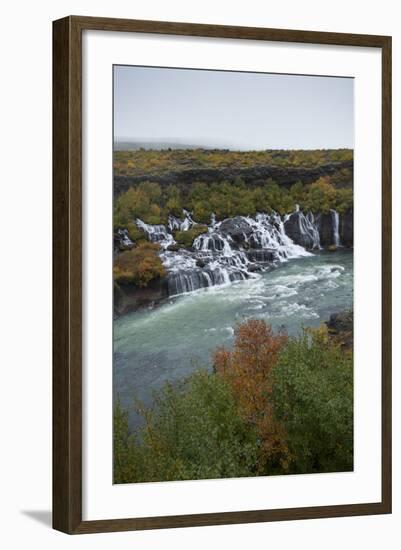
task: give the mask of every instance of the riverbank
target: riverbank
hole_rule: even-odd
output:
[[[167,298],[154,308],[146,308],[123,315],[114,322],[114,364],[113,371],[114,395],[119,397],[123,406],[129,409],[131,426],[138,422],[138,417],[132,409],[134,395],[149,406],[152,401],[152,392],[161,388],[166,381],[174,382],[186,377],[199,367],[212,368],[211,353],[219,346],[231,347],[233,343],[234,326],[245,319],[252,318],[262,319],[272,325],[275,330],[283,328],[290,334],[297,334],[303,326],[317,327],[329,320],[332,314],[351,309],[353,302],[353,252],[343,249],[337,252],[321,252],[280,264],[274,270],[255,274],[254,278],[227,285],[211,287],[175,297]]]

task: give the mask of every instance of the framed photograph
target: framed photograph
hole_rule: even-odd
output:
[[[53,528],[71,534],[391,513],[391,37],[381,36],[82,17],[71,16],[53,23],[53,221],[54,241]]]

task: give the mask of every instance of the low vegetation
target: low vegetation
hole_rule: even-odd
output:
[[[165,270],[161,260],[158,254],[159,245],[145,241],[138,244],[138,246],[129,250],[124,251],[117,255],[114,260],[113,272],[115,284],[135,284],[136,286],[143,287],[153,280],[165,276]]]
[[[244,421],[237,412],[234,398],[228,385],[211,374],[199,371],[184,382],[175,386],[169,384],[156,396],[154,409],[142,411],[145,421],[145,426],[137,438],[129,434],[128,427],[127,414],[117,402],[114,418],[114,482],[119,483],[139,481],[159,481],[246,476],[257,460],[257,437],[255,432],[250,431]]]
[[[175,386],[169,383],[156,395],[152,409],[137,406],[144,420],[144,426],[131,434],[128,425],[128,412],[123,410],[117,401],[114,412],[114,483],[232,477],[297,473],[308,473],[353,470],[353,374],[351,353],[343,354],[339,346],[328,336],[326,327],[316,330],[305,329],[298,337],[290,337],[282,333],[276,333],[262,320],[249,320],[236,327],[233,350],[219,349],[214,353],[214,372],[199,371]]]
[[[286,168],[291,167],[300,167],[307,168],[348,161],[353,161],[353,151],[349,149],[325,150],[275,150],[253,151],[233,151],[218,149],[180,149],[152,150],[146,149],[119,151],[114,152],[114,174],[125,176],[135,176],[147,174],[160,174],[172,171],[179,171],[191,168],[205,168],[214,169],[255,167],[268,165]]]
[[[207,226],[202,224],[198,224],[186,231],[175,231],[173,234],[174,238],[176,241],[178,246],[181,247],[188,248],[192,246],[194,240],[201,234],[207,232]]]

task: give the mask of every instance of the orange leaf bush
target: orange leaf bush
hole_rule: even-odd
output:
[[[123,252],[117,255],[114,260],[113,274],[115,282],[121,284],[134,284],[140,287],[146,287],[148,283],[154,279],[159,278],[165,275],[165,270],[161,260],[158,254],[159,245],[144,241],[134,248]]]
[[[214,354],[214,369],[217,375],[222,377],[232,388],[240,414],[249,424],[257,430],[260,440],[260,454],[259,469],[265,469],[268,463],[270,468],[276,466],[286,470],[291,462],[291,455],[287,446],[285,429],[281,423],[277,422],[274,416],[274,408],[271,396],[272,392],[272,372],[277,362],[280,352],[288,339],[287,335],[282,333],[274,334],[271,327],[262,320],[250,319],[235,328],[235,343],[232,351],[219,347]]]

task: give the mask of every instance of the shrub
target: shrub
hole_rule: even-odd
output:
[[[115,457],[115,476],[128,482],[218,478],[225,477],[235,477],[251,475],[256,461],[256,436],[246,425],[237,413],[235,401],[228,385],[221,379],[207,372],[199,371],[177,386],[167,383],[163,389],[155,395],[155,406],[150,410],[142,410],[145,421],[145,425],[135,437],[127,438],[125,431],[121,437],[121,413],[117,410],[115,416],[115,443],[114,454],[118,453],[129,466],[124,471],[120,466],[120,457]]]
[[[161,260],[158,254],[159,247],[157,244],[143,241],[136,247],[118,254],[114,260],[114,265],[113,269],[114,281],[119,284],[134,284],[140,287],[146,287],[150,281],[165,275],[165,270]]]
[[[186,231],[174,231],[174,238],[177,242],[177,244],[183,247],[187,248],[191,247],[196,237],[203,233],[207,232],[207,226],[200,224],[194,226]]]
[[[168,382],[155,396],[152,409],[138,408],[144,419],[144,426],[131,436],[128,427],[128,416],[117,401],[114,411],[114,482],[119,483],[141,481],[152,481],[217,478],[294,473],[313,473],[351,470],[353,465],[353,382],[352,353],[344,353],[337,344],[329,339],[327,329],[305,329],[299,336],[290,338],[282,333],[274,334],[271,328],[262,320],[251,319],[237,326],[235,332],[236,339],[232,350],[217,349],[214,355],[214,373],[199,371],[175,386]]]
[[[336,202],[335,207],[338,212],[342,214],[353,207],[353,189],[338,189],[337,191]]]
[[[116,234],[120,230],[128,230],[128,235],[132,242],[138,244],[148,240],[146,235],[143,229],[139,228],[135,222],[121,223],[117,223],[118,221],[115,216],[113,227],[113,233]]]
[[[286,435],[283,425],[275,419],[271,395],[272,391],[272,370],[275,366],[280,352],[287,340],[287,336],[283,334],[274,334],[271,328],[262,320],[251,319],[237,326],[235,330],[235,343],[232,351],[221,348],[217,349],[214,355],[214,366],[216,373],[231,386],[237,403],[239,413],[245,421],[257,431],[260,442],[258,469],[263,472],[267,467],[270,471],[277,468],[286,470],[289,464],[290,457],[286,443]]]
[[[162,199],[162,192],[160,187],[157,183],[149,182],[144,182],[135,187],[131,187],[124,193],[117,198],[115,202],[114,213],[114,223],[125,225],[139,218],[150,224],[159,224],[164,222],[161,205]]]
[[[287,433],[289,449],[295,458],[291,467],[291,472],[298,473],[341,471],[352,471],[353,461],[353,378],[352,355],[343,353],[339,346],[328,339],[327,328],[316,330],[305,330],[301,336],[289,340],[281,352],[273,372],[273,390],[272,394],[275,414],[278,420],[284,423]]]
[[[122,409],[119,401],[116,402],[113,413],[113,479],[114,483],[124,483],[136,478],[139,462],[136,456],[134,442],[129,432],[128,421],[128,412]]]
[[[329,177],[321,177],[315,182],[311,184],[306,188],[305,195],[302,205],[305,210],[310,210],[315,213],[320,212],[325,213],[329,212],[330,208],[334,208],[336,204],[337,192],[335,188],[331,183]]]

